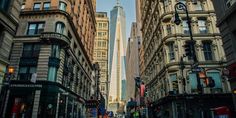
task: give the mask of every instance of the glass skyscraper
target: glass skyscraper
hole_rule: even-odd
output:
[[[124,97],[125,94],[123,92],[122,87],[125,87],[122,84],[122,80],[125,81],[126,79],[126,70],[125,66],[126,64],[125,60],[126,56],[125,52],[126,50],[126,26],[125,13],[122,6],[118,3],[120,2],[118,1],[116,7],[115,5],[110,13],[110,33],[109,52],[109,78],[110,82],[109,99],[109,104],[108,108],[113,111],[117,110],[120,106],[120,104],[125,96]],[[112,109],[111,107],[112,105]]]

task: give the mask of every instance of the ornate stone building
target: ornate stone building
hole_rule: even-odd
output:
[[[212,2],[211,0],[197,0],[193,1],[189,0],[141,0],[141,7],[142,41],[140,65],[140,69],[141,77],[145,83],[148,90],[148,94],[147,101],[152,111],[153,117],[157,118],[161,116],[164,117],[181,118],[188,114],[192,118],[197,118],[202,117],[198,114],[209,115],[209,109],[224,105],[232,109],[230,94],[226,94],[232,90],[230,90],[228,81],[223,78],[221,72],[225,65],[225,56],[222,45],[222,40],[219,31],[216,26],[216,18]],[[193,38],[196,42],[195,48],[197,57],[199,61],[199,67],[206,72],[207,76],[213,78],[215,82],[215,86],[212,88],[207,87],[201,79],[201,84],[203,88],[203,94],[198,94],[197,89],[197,83],[196,72],[193,72],[191,68],[193,63],[193,60],[185,55],[185,51],[183,47],[190,39],[189,30],[186,19],[186,15],[184,11],[178,11],[182,21],[180,25],[176,25],[173,21],[175,16],[175,4],[178,2],[182,2],[187,6],[191,21],[193,36]],[[180,60],[182,56],[185,68],[182,75],[180,68]],[[209,99],[214,96],[214,100]],[[227,99],[230,102],[226,102]]]
[[[19,16],[20,10],[21,0],[1,0],[0,3],[0,115],[2,112],[4,103],[3,96],[4,91],[2,91],[2,87],[4,87],[4,81],[6,81],[5,77],[7,77],[8,72],[7,67],[9,66],[10,62],[9,58],[11,50],[13,40],[15,36],[19,20]]]
[[[109,20],[106,12],[97,12],[96,15],[96,23],[97,21],[96,30],[96,36],[94,46],[94,55],[93,53],[94,60],[92,61],[97,62],[98,62],[100,66],[100,78],[99,82],[100,90],[105,99],[107,105],[108,101],[108,83],[109,85],[108,78],[108,54],[109,36]]]
[[[5,101],[5,105],[1,117],[10,117],[14,114],[18,117],[25,112],[25,117],[41,118],[42,117],[50,117],[54,118],[61,117],[85,117],[85,110],[86,100],[90,99],[91,95],[92,81],[93,77],[92,74],[93,66],[92,68],[93,46],[96,28],[95,30],[95,1],[85,0],[24,0],[22,4],[16,36],[14,38],[10,58],[10,62],[9,66],[13,67],[15,71],[11,77],[10,83],[7,90]]]

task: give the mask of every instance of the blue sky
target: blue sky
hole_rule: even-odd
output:
[[[131,25],[133,21],[134,23],[136,18],[135,13],[135,0],[120,0],[121,4],[123,7],[125,11],[126,17],[126,38],[127,40],[130,35]],[[97,9],[96,7],[97,12],[106,12],[108,13],[108,17],[110,17],[110,12],[112,9],[116,4],[116,0],[98,0],[96,1],[97,3],[97,7],[96,5]]]

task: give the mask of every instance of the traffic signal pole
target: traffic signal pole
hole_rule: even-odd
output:
[[[195,46],[195,42],[197,42],[193,40],[193,38],[191,26],[191,20],[189,16],[188,10],[186,6],[186,5],[181,2],[177,2],[179,3],[175,4],[175,24],[179,25],[181,23],[181,19],[180,21],[179,16],[177,10],[184,10],[186,13],[188,27],[189,29],[190,41],[189,46],[190,44],[190,49],[191,53],[190,54],[192,55],[190,55],[193,59],[194,63],[193,61],[192,69],[194,69],[198,68],[198,61],[196,55]],[[199,94],[202,94],[202,86],[200,82],[200,76],[199,78],[198,72],[196,72],[197,82],[197,89]]]
[[[186,11],[187,18],[187,22],[189,30],[190,37],[191,41],[190,39],[191,43],[190,44],[191,49],[190,47],[191,50],[194,63],[192,67],[193,68],[198,68],[198,60],[196,56],[195,45],[196,41],[193,40],[193,38],[191,26],[191,19],[189,17],[188,11],[186,6],[185,5],[186,9],[185,11]],[[201,94],[202,94],[202,86],[200,82],[200,78],[198,72],[196,72],[197,81],[197,85],[198,93]]]

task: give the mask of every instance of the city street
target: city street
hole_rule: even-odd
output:
[[[236,47],[236,0],[0,0],[0,118],[236,118]]]

